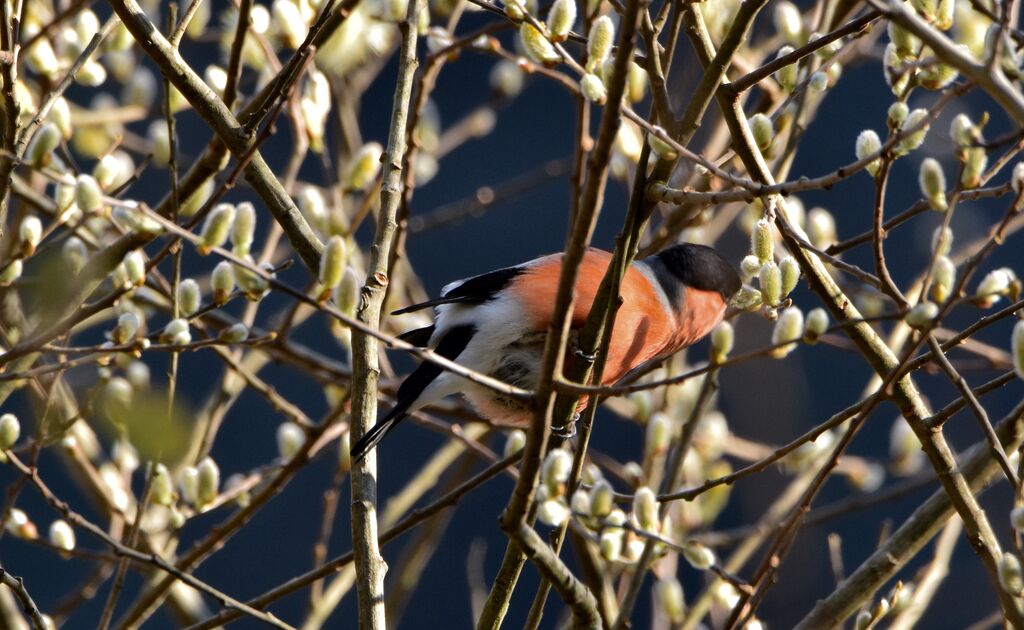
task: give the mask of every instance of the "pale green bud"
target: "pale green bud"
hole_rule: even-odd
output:
[[[879,137],[875,131],[871,130],[864,130],[858,136],[856,141],[855,150],[858,161],[866,158],[879,152],[882,146]],[[876,158],[865,166],[865,170],[870,173],[873,177],[876,176],[881,165],[880,159]]]
[[[827,331],[829,324],[829,317],[825,309],[818,307],[808,312],[804,332],[804,340],[810,344],[814,344]]]
[[[555,0],[550,9],[547,20],[547,27],[552,41],[564,41],[576,22],[577,12],[576,4],[575,0]]]
[[[599,479],[594,485],[590,496],[591,508],[590,516],[600,519],[610,514],[614,507],[614,492],[610,484],[605,479]]]
[[[74,78],[77,83],[89,87],[97,87],[101,85],[106,81],[107,73],[102,64],[92,59],[87,59]]]
[[[150,125],[148,129],[147,136],[149,142],[152,155],[153,163],[159,166],[164,167],[168,165],[170,160],[170,141],[169,130],[165,121],[161,120],[155,120]]]
[[[218,305],[224,304],[235,288],[235,277],[233,266],[228,261],[222,261],[215,266],[211,278],[211,283],[213,294],[213,302]]]
[[[733,327],[729,322],[723,321],[717,325],[711,334],[712,358],[712,363],[721,363],[725,361],[732,350],[734,345],[734,331]]]
[[[949,227],[938,226],[934,231],[931,239],[932,249],[938,256],[948,256],[951,250],[953,242],[953,232]]]
[[[810,242],[816,247],[820,249],[826,249],[837,241],[837,234],[835,220],[831,213],[825,209],[820,207],[815,207],[808,212],[807,231]]]
[[[899,141],[894,149],[894,153],[898,155],[904,155],[920,147],[924,141],[929,128],[929,124],[925,124],[917,130],[906,135]],[[910,129],[922,124],[928,118],[928,111],[922,108],[918,108],[910,112],[901,126],[901,130]]]
[[[673,430],[673,424],[671,418],[664,413],[659,412],[652,414],[647,423],[645,442],[645,452],[646,456],[662,454],[666,452],[671,441]]]
[[[252,203],[248,202],[241,202],[235,208],[235,214],[231,234],[231,241],[233,245],[233,252],[238,256],[244,256],[249,254],[254,240],[256,217],[255,209]]]
[[[305,218],[314,228],[323,233],[327,232],[328,218],[328,211],[326,202],[319,188],[312,186],[305,186],[300,191],[296,199],[297,205]]]
[[[818,92],[822,92],[826,90],[828,86],[828,76],[826,73],[819,71],[815,71],[811,76],[808,83],[809,88]]]
[[[659,529],[658,512],[658,504],[656,496],[652,489],[646,486],[642,486],[635,491],[633,501],[633,511],[637,524],[642,530],[650,532],[657,532]]]
[[[680,625],[684,622],[686,609],[682,584],[673,576],[657,580],[654,587],[656,600],[662,611],[673,625]]]
[[[70,140],[73,134],[73,129],[70,110],[68,103],[63,96],[54,101],[49,114],[48,119],[55,124],[60,131],[64,140]]]
[[[101,157],[94,170],[93,175],[100,187],[104,190],[114,190],[129,180],[133,176],[134,166],[130,157],[121,150]]]
[[[1013,528],[1018,531],[1024,530],[1024,506],[1016,506],[1010,513],[1010,521]]]
[[[938,29],[945,31],[952,27],[954,21],[956,6],[956,0],[939,0],[933,23]]]
[[[240,343],[248,339],[249,335],[249,329],[244,323],[238,322],[224,329],[219,333],[218,338],[221,341],[229,344]]]
[[[716,557],[712,550],[696,541],[686,541],[683,546],[683,554],[685,558],[695,569],[701,570],[705,570],[716,564]]]
[[[939,311],[939,307],[935,303],[926,301],[915,305],[906,316],[906,323],[913,328],[923,328],[931,324],[938,315]]]
[[[1011,186],[1014,192],[1017,196],[1021,195],[1024,188],[1024,162],[1018,162],[1015,166],[1012,172],[1011,179]]]
[[[164,342],[176,346],[182,346],[191,343],[191,335],[188,322],[181,318],[170,321],[165,328],[161,337]]]
[[[945,191],[946,187],[946,182],[943,170],[938,161],[929,157],[922,161],[919,172],[919,185],[923,196],[928,200],[930,207],[934,210],[942,212],[946,211],[948,207]]]
[[[350,267],[346,267],[344,274],[340,283],[335,289],[333,297],[335,303],[339,311],[347,315],[354,315],[359,299],[360,281],[354,269]]]
[[[801,271],[798,262],[791,256],[786,256],[779,264],[781,275],[781,279],[782,293],[783,297],[788,296],[796,287],[801,276]]]
[[[198,505],[198,483],[199,477],[198,468],[191,466],[186,466],[179,474],[179,490],[182,500],[193,505]]]
[[[381,168],[381,157],[383,153],[383,148],[380,143],[370,142],[365,144],[353,155],[343,178],[343,183],[346,190],[355,191],[363,191],[374,182]]]
[[[6,264],[6,266],[0,267],[0,286],[9,286],[18,280],[21,276],[23,272],[23,262],[21,258],[12,260]]]
[[[516,429],[511,431],[510,431],[506,439],[503,455],[506,457],[519,452],[526,446],[526,434],[522,430]]]
[[[519,34],[523,49],[529,58],[536,63],[550,67],[556,65],[561,59],[560,55],[542,31],[528,22],[522,22],[519,27]]]
[[[1000,297],[1008,293],[1014,278],[1012,271],[1006,268],[999,268],[990,272],[983,278],[976,291],[977,296],[981,298],[987,298],[985,305],[990,306],[999,301]]]
[[[544,524],[554,527],[559,527],[564,524],[570,515],[569,507],[562,501],[558,499],[549,499],[540,503],[537,510],[537,518]]]
[[[46,122],[39,129],[33,138],[28,150],[28,161],[32,164],[38,166],[44,166],[50,163],[53,151],[59,146],[61,139],[61,131],[54,122]]]
[[[127,366],[125,376],[134,389],[141,390],[148,390],[150,387],[150,370],[147,364],[142,361],[133,361]]]
[[[614,24],[608,16],[600,16],[592,23],[587,45],[587,68],[601,67],[608,58],[614,44],[615,30]]]
[[[1013,357],[1014,368],[1017,375],[1024,380],[1024,321],[1018,321],[1012,332],[1011,339],[1011,350]]]
[[[763,300],[766,305],[773,306],[779,303],[783,297],[782,292],[782,275],[779,266],[773,261],[769,261],[763,265],[759,273],[759,284]]]
[[[620,529],[613,531],[605,531],[600,535],[599,546],[602,557],[609,562],[617,561],[621,556],[623,544],[623,535]]]
[[[873,614],[868,610],[863,610],[859,612],[854,621],[854,630],[865,630],[870,627],[873,621]]]
[[[748,311],[754,311],[760,308],[763,303],[762,295],[760,291],[744,285],[730,301],[730,305],[738,309]]]
[[[916,57],[920,51],[921,47],[921,41],[909,31],[900,26],[895,21],[889,21],[887,29],[890,40],[895,46],[896,50],[900,56],[909,59]]]
[[[520,22],[524,20],[525,16],[525,9],[522,4],[515,0],[509,0],[505,2],[504,11],[506,16],[514,22]]]
[[[1024,577],[1020,562],[1016,555],[1011,552],[1004,552],[999,561],[998,568],[998,575],[1001,586],[1009,593],[1015,596],[1019,596],[1024,590]]]
[[[757,276],[763,263],[758,256],[752,255],[746,255],[741,261],[740,268],[742,279],[746,282]]]
[[[24,256],[31,256],[42,239],[43,226],[39,218],[34,215],[26,215],[20,223],[18,231],[20,248]]]
[[[24,52],[28,64],[36,73],[46,76],[51,79],[56,78],[61,71],[61,63],[57,56],[51,43],[45,36],[38,40]]]
[[[182,203],[179,209],[179,216],[186,218],[194,216],[210,197],[214,189],[214,182],[212,178],[204,183],[191,195]]]
[[[146,273],[145,260],[141,250],[132,250],[123,258],[123,263],[126,273],[127,282],[137,287],[141,286],[145,283]]]
[[[631,60],[628,67],[626,88],[629,101],[633,103],[637,103],[643,100],[646,94],[646,89],[648,82],[648,76],[646,70],[634,61]]]
[[[802,14],[795,4],[786,0],[774,4],[773,21],[776,30],[786,42],[794,46],[800,46],[806,43],[807,37],[804,27]]]
[[[960,113],[955,116],[951,122],[949,134],[951,138],[958,147],[966,147],[970,146],[976,141],[980,139],[980,131],[966,114]]]
[[[328,297],[329,291],[340,284],[344,275],[346,256],[346,245],[344,239],[340,236],[335,235],[330,238],[327,243],[320,261],[319,274],[319,282],[325,288],[323,299]]]
[[[9,449],[16,443],[20,436],[20,422],[14,414],[6,413],[0,416],[0,450],[5,450]]]
[[[766,263],[773,260],[774,252],[774,235],[771,223],[765,217],[756,222],[751,234],[751,250],[761,264]]]
[[[906,93],[911,78],[915,75],[915,71],[908,67],[905,63],[895,44],[891,43],[885,47],[883,55],[883,72],[886,82],[894,95],[901,96]],[[890,116],[890,127],[894,128],[899,125],[893,124],[893,120]]]
[[[987,154],[985,148],[981,147],[971,147],[966,150],[966,158],[961,177],[961,184],[967,188],[973,188],[980,185],[982,176],[987,166]]]
[[[572,513],[585,516],[589,516],[591,512],[590,494],[585,490],[581,489],[577,489],[573,494],[570,500],[570,509]]]
[[[234,270],[236,283],[241,290],[245,292],[247,298],[256,302],[263,297],[269,289],[269,282],[261,275],[242,266],[235,266]],[[258,269],[273,278],[273,267],[268,263],[259,263]],[[252,262],[247,256],[247,262]]]
[[[137,315],[133,312],[124,312],[118,318],[117,323],[111,334],[111,339],[115,344],[122,345],[127,343],[135,338],[140,326],[140,321]]]
[[[804,331],[804,319],[801,310],[795,306],[786,308],[779,316],[773,329],[771,341],[773,345],[799,340],[802,336]],[[796,348],[797,343],[789,343],[772,350],[770,355],[776,358],[784,358]]]
[[[276,434],[276,439],[279,456],[284,460],[291,460],[299,451],[305,443],[306,439],[306,435],[300,426],[292,422],[285,422],[278,426]]]
[[[525,78],[524,73],[518,65],[511,61],[505,60],[501,60],[493,66],[489,76],[489,81],[492,89],[505,98],[511,98],[517,95],[521,92]]]
[[[580,82],[580,87],[582,95],[589,101],[600,104],[604,104],[607,98],[607,92],[604,84],[602,80],[594,74],[588,73],[583,76]]]
[[[927,89],[934,90],[940,90],[948,86],[958,77],[959,73],[955,66],[949,65],[936,61],[932,65],[923,68],[917,73],[918,82]],[[961,46],[962,51],[966,53],[968,52],[966,48]]]
[[[188,278],[180,282],[176,293],[179,307],[182,313],[186,316],[191,316],[199,310],[201,302],[201,293],[199,285],[194,279]]]
[[[75,535],[71,526],[65,520],[57,520],[51,523],[49,530],[49,539],[52,545],[64,551],[70,551],[74,550],[76,543]]]
[[[794,90],[797,84],[799,69],[797,64],[793,63],[785,66],[778,70],[774,76],[779,83],[785,90],[790,92]],[[794,47],[786,45],[782,47],[777,54],[776,59],[786,56],[794,51]]]
[[[893,102],[888,109],[887,116],[890,126],[897,127],[901,126],[908,117],[909,115],[909,109],[906,103],[901,101]]]
[[[308,28],[296,3],[291,0],[274,0],[272,6],[273,24],[281,35],[283,41],[289,49],[298,49],[306,37]]]
[[[936,260],[933,272],[931,291],[931,297],[937,303],[943,303],[948,299],[956,280],[956,265],[946,256],[939,256]]]
[[[550,497],[557,497],[564,493],[564,484],[568,481],[572,466],[572,456],[564,450],[559,448],[550,451],[544,461],[541,474],[542,481],[547,488]]]
[[[94,212],[100,210],[104,205],[101,188],[95,179],[89,175],[82,174],[77,177],[75,192],[75,202],[81,211],[87,213]]]
[[[25,512],[17,508],[12,508],[9,512],[8,517],[4,524],[5,529],[13,535],[23,539],[32,540],[38,538],[38,533],[35,524],[30,520]]]
[[[198,474],[196,495],[197,503],[197,507],[202,507],[214,501],[218,495],[220,484],[220,472],[219,468],[212,458],[206,457],[198,464],[197,468]]]
[[[235,208],[231,204],[223,203],[214,207],[205,219],[201,233],[201,242],[197,249],[200,255],[208,255],[212,249],[223,246],[230,234],[235,214]]]
[[[920,440],[905,420],[897,416],[890,431],[890,443],[889,448],[892,467],[895,474],[907,476],[915,474],[921,470],[926,462],[926,458],[924,454]]]
[[[762,152],[766,152],[771,146],[774,139],[775,132],[773,123],[769,117],[761,113],[756,113],[748,119],[748,125],[757,146]]]
[[[154,467],[151,485],[151,496],[156,504],[164,506],[168,506],[172,504],[174,500],[174,485],[169,471],[165,465],[161,463],[157,463]]]

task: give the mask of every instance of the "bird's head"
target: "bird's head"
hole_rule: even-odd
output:
[[[652,256],[662,267],[684,286],[701,291],[712,291],[721,295],[726,304],[741,287],[742,283],[738,274],[732,264],[713,248],[707,246],[689,243],[684,243],[664,249]]]

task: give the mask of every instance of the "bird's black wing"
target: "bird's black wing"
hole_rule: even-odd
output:
[[[421,394],[442,372],[442,368],[433,362],[424,361],[401,384],[397,393],[397,403],[384,418],[363,435],[351,449],[352,459],[357,461],[378,444],[392,428],[407,416],[408,410]],[[439,355],[450,360],[455,360],[467,346],[476,330],[475,326],[465,325],[453,328],[445,334],[434,351]]]
[[[410,330],[398,336],[397,338],[421,348],[426,348],[435,330],[435,325]]]
[[[515,266],[497,270],[470,278],[451,288],[439,298],[408,306],[392,312],[392,315],[399,315],[445,304],[456,303],[478,304],[493,298],[499,292],[509,284],[513,279],[524,271],[524,266]]]

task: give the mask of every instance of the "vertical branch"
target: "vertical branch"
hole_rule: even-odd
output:
[[[0,100],[4,113],[2,146],[3,154],[0,158],[0,236],[2,236],[6,221],[10,195],[10,188],[14,169],[17,163],[15,148],[16,139],[18,134],[20,105],[17,98],[15,88],[17,77],[17,63],[19,50],[16,41],[18,20],[11,13],[12,6],[5,2],[0,4],[0,75],[3,85],[0,89]]]
[[[399,26],[402,38],[399,56],[399,68],[387,148],[383,158],[381,202],[376,231],[367,267],[367,275],[356,314],[359,321],[375,328],[379,327],[382,308],[388,282],[388,265],[393,240],[397,226],[396,217],[402,197],[402,163],[406,148],[407,123],[415,70],[418,64],[416,53],[417,36],[416,19],[424,0],[409,2],[406,19]],[[352,530],[359,610],[359,624],[361,628],[384,629],[385,623],[383,583],[386,567],[379,551],[376,508],[377,496],[376,471],[376,453],[372,450],[365,458],[352,464]],[[373,424],[377,414],[378,346],[377,339],[353,329],[352,350],[353,363],[351,432],[353,441],[358,440]]]

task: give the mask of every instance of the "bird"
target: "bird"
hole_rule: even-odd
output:
[[[475,371],[526,390],[535,390],[539,381],[544,342],[552,318],[564,254],[557,253],[447,284],[438,298],[404,307],[391,313],[397,315],[433,308],[435,313],[434,325],[407,331],[398,337]],[[716,250],[704,245],[683,242],[631,263],[619,289],[622,302],[616,316],[601,383],[612,385],[633,369],[649,361],[663,359],[706,336],[722,320],[731,297],[741,288],[741,280],[732,264]],[[456,393],[462,394],[480,416],[502,426],[527,426],[533,413],[528,404],[479,385],[427,361],[420,364],[399,386],[396,405],[350,448],[354,462],[362,458],[408,415],[429,404]],[[612,253],[589,247],[582,258],[575,287],[571,326],[577,333],[586,321],[602,279],[612,259]]]

